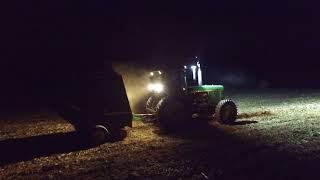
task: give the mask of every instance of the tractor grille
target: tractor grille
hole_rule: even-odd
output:
[[[194,97],[193,99],[193,103],[199,105],[204,104],[208,104],[209,96],[208,92],[195,92],[193,96]]]

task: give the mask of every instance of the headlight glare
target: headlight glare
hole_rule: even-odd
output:
[[[162,92],[164,88],[162,84],[160,83],[152,83],[148,84],[148,87],[147,87],[149,91],[152,91],[158,93]]]

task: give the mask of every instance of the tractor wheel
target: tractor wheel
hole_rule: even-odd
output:
[[[230,99],[224,99],[226,100],[221,100],[217,105],[215,109],[215,115],[214,115],[216,120],[225,124],[231,124],[236,120],[237,114],[237,107],[235,103]]]
[[[159,102],[157,106],[156,115],[158,122],[160,126],[163,130],[176,130],[179,126],[183,125],[188,122],[188,121],[191,117],[191,111],[189,111],[186,105],[180,101],[174,98],[164,98],[159,101]]]
[[[156,112],[157,105],[160,100],[160,98],[155,96],[150,96],[147,101],[146,106],[146,112],[151,114],[155,114]]]

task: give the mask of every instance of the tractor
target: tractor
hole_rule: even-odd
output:
[[[194,119],[205,119],[207,120],[214,119],[223,124],[231,124],[235,122],[237,115],[237,107],[233,100],[224,98],[224,85],[202,85],[202,73],[200,64],[197,60],[195,65],[184,66],[178,70],[158,71],[154,71],[150,72],[150,81],[147,88],[150,93],[149,97],[146,103],[146,111],[154,115],[156,120],[159,124],[159,125],[165,129],[172,129],[176,128],[190,120],[195,123]]]

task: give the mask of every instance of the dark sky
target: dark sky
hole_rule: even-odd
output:
[[[31,71],[36,72],[44,66],[48,68],[62,64],[74,65],[79,64],[85,64],[103,59],[125,62],[129,61],[157,66],[174,62],[178,64],[195,55],[200,56],[204,65],[211,71],[215,68],[219,68],[219,71],[234,71],[247,73],[258,79],[268,80],[278,86],[290,87],[295,84],[300,84],[304,87],[319,86],[315,85],[318,78],[318,65],[320,42],[320,14],[318,3],[310,1],[223,1],[178,1],[166,3],[162,1],[129,1],[129,3],[104,1],[73,2],[43,2],[33,1],[12,3],[6,8],[3,25],[4,29],[2,45],[4,50],[1,67],[5,69],[9,66],[20,72],[27,74]]]
[[[221,56],[228,59],[226,56],[236,56],[232,59],[240,59],[244,61],[252,58],[238,58],[243,56],[261,56],[267,58],[274,55],[281,56],[293,54],[292,50],[311,50],[317,46],[319,25],[318,19],[319,15],[318,10],[314,4],[308,3],[303,1],[295,3],[294,1],[286,2],[281,1],[264,3],[253,1],[247,3],[235,1],[230,1],[215,3],[213,0],[208,3],[182,3],[166,5],[153,5],[153,6],[133,4],[129,9],[125,9],[116,16],[119,26],[118,32],[125,36],[119,41],[137,45],[135,46],[129,45],[128,50],[143,48],[141,54],[145,54],[146,49],[165,54],[178,54],[183,53],[187,55],[195,53],[198,53],[203,55],[210,54]],[[177,50],[170,52],[173,49]],[[139,53],[139,51],[133,51]]]
[[[112,52],[117,57],[155,64],[159,64],[176,61],[183,62],[186,57],[197,55],[201,57],[207,67],[218,67],[224,70],[245,72],[260,79],[265,79],[272,82],[276,86],[291,87],[295,86],[306,87],[317,86],[318,65],[320,42],[320,34],[319,7],[316,1],[268,1],[264,2],[258,1],[191,1],[166,4],[137,4],[133,3],[126,9],[116,9],[119,38],[112,42]]]

